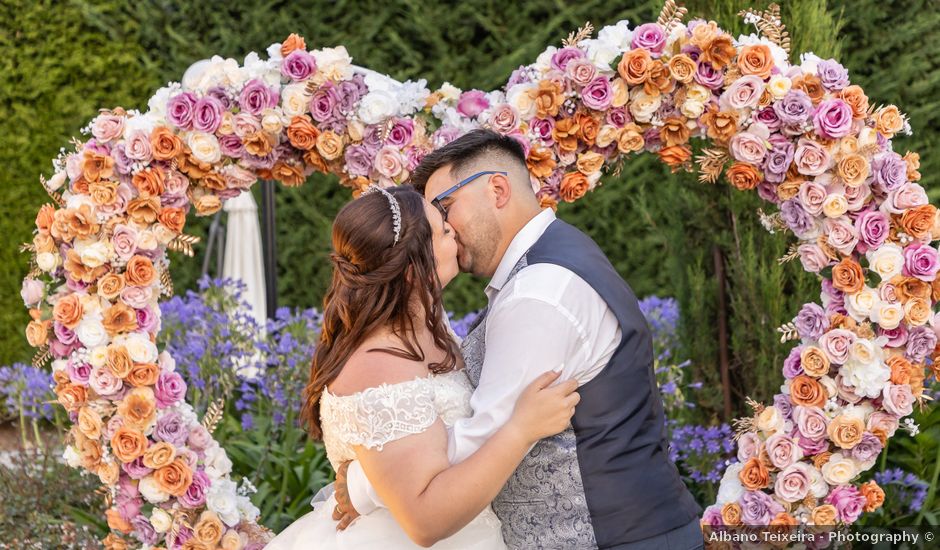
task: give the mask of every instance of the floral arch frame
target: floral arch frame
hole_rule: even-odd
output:
[[[932,309],[940,294],[938,250],[931,245],[940,235],[940,218],[918,182],[918,154],[893,152],[891,138],[911,128],[895,106],[874,108],[840,63],[805,54],[798,66],[788,64],[789,43],[776,6],[743,14],[762,34],[733,38],[710,21],[682,21],[686,11],[669,0],[658,21],[630,29],[626,20],[602,29],[594,39],[589,24],[514,73],[501,91],[461,91],[448,84],[431,93],[423,81],[402,83],[353,65],[343,46],[310,51],[297,34],[268,49],[268,60],[250,53],[242,64],[217,57],[195,64],[179,83],[157,90],[146,113],[116,109],[101,112],[84,131],[91,136],[54,160],[54,176],[42,182],[54,202],[39,209],[33,241],[25,246],[33,258],[21,292],[31,317],[26,333],[38,364],[53,363],[56,396],[73,421],[65,460],[98,475],[117,502],[107,511],[109,547],[123,547],[131,540],[170,547],[261,547],[270,534],[257,524],[257,510],[229,478],[230,461],[185,399],[186,386],[168,353],[153,344],[160,325],[158,296],[172,291],[167,250],[191,253],[195,239],[183,233],[188,210],[207,216],[262,178],[299,186],[312,171],[330,172],[357,193],[372,181],[391,186],[406,181],[425,153],[474,128],[487,127],[520,140],[543,207],[578,199],[598,184],[604,170],[633,153],[652,152],[673,169],[697,169],[703,182],[715,183],[722,175],[739,190],[754,190],[779,210],[765,220],[793,232],[797,239],[787,256],[821,279],[821,304],[809,303],[781,330],[784,340],[800,340],[783,364],[784,385],[771,406],[754,405],[754,416],[738,422],[738,460],[725,471],[716,503],[705,510],[702,526],[845,525],[880,506],[885,495],[875,482],[853,483],[859,474],[871,468],[887,440],[924,397],[924,380],[938,348]],[[690,138],[706,138],[708,146],[693,160]],[[170,430],[163,421],[170,410],[179,425]]]

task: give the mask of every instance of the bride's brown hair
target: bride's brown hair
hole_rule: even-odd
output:
[[[401,342],[404,349],[386,348],[375,350],[416,361],[425,361],[425,354],[417,343],[415,322],[424,320],[433,337],[435,346],[447,354],[442,362],[428,364],[433,373],[448,372],[456,366],[456,359],[442,313],[441,285],[436,273],[432,242],[432,230],[424,209],[424,198],[409,185],[388,189],[400,207],[401,215],[400,239],[396,244],[392,210],[387,196],[379,192],[370,193],[352,201],[342,208],[332,224],[333,265],[332,280],[324,299],[321,334],[311,364],[309,381],[304,391],[304,407],[300,415],[313,439],[322,439],[320,420],[320,399],[323,391],[339,374],[351,354],[376,330],[387,326]],[[413,302],[420,303],[421,311],[413,311]]]

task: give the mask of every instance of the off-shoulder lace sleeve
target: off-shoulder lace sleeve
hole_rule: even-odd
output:
[[[329,404],[322,412],[322,420],[324,424],[330,423],[336,437],[349,446],[361,445],[367,448],[381,450],[385,444],[409,435],[420,433],[429,428],[437,418],[434,387],[428,378],[419,378],[408,382],[374,387],[352,395],[339,397],[328,395]]]

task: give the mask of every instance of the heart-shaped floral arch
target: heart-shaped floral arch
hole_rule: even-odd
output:
[[[312,171],[330,172],[356,193],[372,181],[388,186],[405,182],[424,154],[474,128],[487,127],[521,142],[543,207],[576,200],[599,184],[603,172],[633,153],[651,152],[674,169],[698,170],[703,182],[715,183],[722,174],[738,190],[753,190],[779,208],[764,221],[792,231],[797,239],[788,255],[822,280],[821,304],[809,303],[782,330],[785,339],[801,340],[783,364],[783,389],[770,406],[755,405],[755,416],[739,421],[738,462],[727,468],[715,505],[706,508],[703,525],[845,525],[880,506],[885,495],[875,483],[852,483],[869,468],[923,393],[927,362],[935,352],[932,307],[940,295],[938,251],[930,245],[940,234],[937,211],[919,184],[918,155],[893,152],[891,138],[910,127],[895,106],[875,108],[838,62],[804,54],[800,65],[788,64],[788,43],[776,8],[745,14],[764,34],[733,38],[710,21],[681,22],[685,11],[669,1],[659,21],[631,29],[625,20],[601,30],[595,39],[589,26],[515,71],[501,91],[461,91],[447,84],[430,93],[424,81],[402,83],[353,65],[343,46],[310,51],[297,34],[268,49],[268,60],[250,53],[242,64],[217,57],[192,67],[182,81],[157,90],[146,113],[116,109],[99,113],[84,132],[91,135],[54,161],[54,175],[43,183],[55,202],[39,209],[31,250],[33,267],[22,288],[32,320],[25,331],[40,365],[52,360],[57,397],[73,422],[66,460],[96,474],[118,502],[107,511],[109,547],[123,547],[130,540],[171,548],[260,547],[269,534],[257,524],[257,511],[229,478],[231,462],[184,398],[186,387],[169,354],[154,345],[160,326],[159,295],[170,292],[167,250],[190,252],[194,239],[183,232],[189,210],[207,216],[262,178],[300,186]],[[706,146],[693,163],[690,138],[704,138]]]

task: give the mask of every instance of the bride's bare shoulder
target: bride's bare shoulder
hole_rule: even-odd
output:
[[[364,342],[350,357],[335,380],[329,384],[329,392],[336,396],[342,396],[354,394],[373,387],[377,387],[383,384],[394,384],[413,380],[418,377],[423,377],[429,374],[426,364],[390,354],[373,350],[389,347],[398,347],[391,342],[379,339]]]

